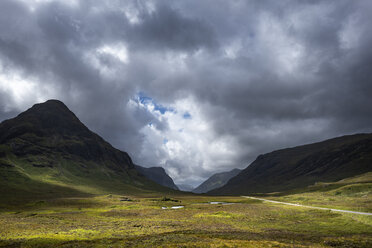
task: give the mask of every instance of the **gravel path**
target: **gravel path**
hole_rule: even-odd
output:
[[[260,198],[253,197],[247,196],[241,196],[243,197],[258,200],[274,203],[287,205],[300,207],[304,207],[308,208],[324,210],[328,210],[336,212],[350,213],[363,215],[367,215],[372,216],[372,213],[362,212],[353,211],[347,210],[343,210],[327,208],[322,207],[308,206],[299,204],[291,203],[276,201]]]

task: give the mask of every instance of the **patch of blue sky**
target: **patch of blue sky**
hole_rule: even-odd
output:
[[[192,117],[190,113],[189,112],[185,112],[183,115],[183,118],[186,119],[192,119]]]
[[[166,107],[162,105],[157,103],[153,98],[146,96],[143,92],[139,92],[138,94],[138,98],[139,102],[145,105],[151,104],[154,106],[154,110],[157,111],[158,111],[163,115],[167,112],[175,112],[175,110],[174,109],[170,107]]]

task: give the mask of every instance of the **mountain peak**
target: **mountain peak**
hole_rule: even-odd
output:
[[[45,117],[50,114],[50,117],[56,117],[57,115],[61,115],[66,118],[67,117],[75,119],[77,119],[77,118],[74,113],[70,111],[68,107],[61,101],[53,99],[51,99],[43,103],[39,103],[32,106],[31,108],[24,112],[19,115],[19,116],[26,115],[37,115],[40,117]]]
[[[49,100],[43,103],[36,104],[31,107],[27,111],[23,112],[16,117],[12,119],[4,121],[2,124],[0,135],[0,142],[4,142],[15,137],[18,137],[26,133],[32,133],[40,137],[48,137],[57,135],[61,137],[65,136],[76,137],[92,137],[92,133],[76,116],[62,101],[52,99],[54,100]]]
[[[44,133],[57,133],[63,135],[68,135],[85,136],[90,134],[89,130],[63,102],[58,100],[53,99],[47,101],[43,103],[36,104],[26,111],[22,113],[12,120],[25,124],[26,123],[29,127],[33,127]]]
[[[43,103],[38,103],[41,104],[50,104],[61,105],[66,107],[66,105],[61,101],[57,99],[50,99],[48,100]],[[35,105],[37,105],[36,103]]]
[[[34,104],[32,108],[37,108],[41,107],[46,108],[52,108],[60,110],[69,110],[67,106],[62,101],[55,99],[50,99],[42,103],[40,103]]]
[[[26,156],[31,149],[33,154],[58,154],[64,156],[69,156],[73,155],[79,159],[83,159],[89,161],[99,161],[107,163],[115,164],[114,169],[120,170],[124,167],[129,168],[133,167],[131,159],[127,153],[117,150],[99,136],[88,129],[64,103],[58,100],[48,100],[48,101],[34,105],[26,111],[21,113],[17,117],[5,121],[0,124],[0,144],[12,144],[12,148],[13,152],[20,156]]]

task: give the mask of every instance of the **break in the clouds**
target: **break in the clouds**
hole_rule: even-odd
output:
[[[130,153],[136,163],[146,166],[163,166],[176,182],[196,185],[215,172],[245,167],[258,155],[272,150],[316,141],[344,134],[372,131],[372,54],[371,1],[238,1],[208,0],[166,1],[18,0],[1,0],[0,5],[0,120],[10,118],[35,103],[54,98],[62,100],[93,130],[117,147]]]

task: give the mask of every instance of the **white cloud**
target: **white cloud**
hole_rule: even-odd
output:
[[[127,47],[124,44],[120,43],[116,43],[118,44],[110,45],[105,45],[97,49],[97,52],[100,54],[106,54],[114,57],[124,63],[128,63],[129,61],[128,51]]]
[[[85,52],[83,60],[89,65],[99,71],[102,77],[109,80],[114,80],[123,72],[122,68],[129,63],[129,53],[127,48],[125,44],[121,43],[116,43],[114,44],[106,44],[98,48]]]
[[[55,95],[55,90],[45,85],[41,85],[37,78],[31,76],[27,76],[16,70],[15,69],[11,70],[5,68],[0,61],[0,91],[4,92],[9,95],[13,102],[8,102],[3,107],[5,111],[18,110],[23,110],[33,104],[37,102],[42,102],[48,100],[45,96],[51,96]]]
[[[224,48],[225,53],[227,58],[234,59],[238,57],[239,55],[240,50],[243,48],[242,41],[239,39],[235,39],[237,40],[234,40]]]
[[[202,109],[192,97],[176,100],[175,103],[169,106],[172,111],[166,111],[162,114],[157,108],[154,102],[150,101],[136,103],[132,101],[130,104],[136,104],[138,108],[144,109],[153,115],[154,119],[158,122],[166,122],[168,128],[163,130],[157,128],[155,124],[150,124],[144,127],[141,131],[145,136],[142,151],[139,157],[141,164],[148,166],[160,166],[164,167],[173,179],[178,183],[188,182],[199,183],[206,177],[203,175],[197,175],[197,171],[204,172],[209,172],[208,175],[217,171],[227,170],[231,168],[231,163],[237,156],[238,149],[236,140],[232,137],[226,136],[219,136],[214,132],[212,124],[206,119]]]

